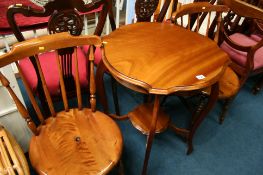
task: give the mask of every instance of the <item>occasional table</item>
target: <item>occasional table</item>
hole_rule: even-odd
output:
[[[192,139],[194,134],[199,125],[216,102],[218,94],[218,80],[223,74],[229,63],[229,59],[226,53],[220,50],[216,43],[208,38],[172,24],[162,23],[137,23],[121,27],[103,38],[104,48],[103,64],[115,79],[123,85],[135,91],[154,95],[155,99],[153,104],[146,103],[138,106],[132,111],[128,115],[133,125],[138,129],[148,136],[143,170],[142,174],[146,174],[149,157],[155,132],[160,132],[166,129],[169,123],[169,118],[164,112],[159,109],[159,101],[161,95],[165,95],[203,90],[204,88],[211,87],[211,91],[206,108],[201,111],[189,130],[186,130],[174,127],[174,130],[186,137],[188,142],[188,153],[193,151]]]

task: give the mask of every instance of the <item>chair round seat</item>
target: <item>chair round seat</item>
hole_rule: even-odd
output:
[[[240,87],[239,79],[236,73],[229,67],[227,67],[224,73],[220,79],[219,82],[219,93],[218,98],[220,99],[224,99],[229,98],[235,95],[238,91]],[[203,92],[207,94],[210,94],[211,89],[210,87],[206,89]]]
[[[123,143],[122,136],[119,128],[115,122],[108,116],[98,111],[93,113],[90,109],[85,108],[81,110],[76,109],[70,109],[68,112],[64,111],[57,113],[56,117],[51,117],[47,119],[45,124],[38,128],[40,132],[38,136],[33,136],[30,143],[29,153],[31,164],[39,174],[57,175],[62,174],[76,175],[79,174],[107,174],[118,162],[121,155]]]

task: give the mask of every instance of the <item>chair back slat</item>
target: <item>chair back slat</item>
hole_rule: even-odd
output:
[[[96,90],[94,72],[94,48],[99,49],[101,46],[101,39],[97,36],[73,36],[65,32],[51,35],[43,36],[14,44],[11,51],[5,54],[0,56],[0,68],[14,62],[17,62],[33,54],[37,64],[37,68],[40,74],[41,82],[50,109],[52,116],[56,117],[56,112],[54,108],[53,103],[51,99],[49,90],[46,85],[45,77],[38,58],[38,54],[70,47],[74,48],[73,59],[75,63],[75,68],[76,72],[74,73],[76,82],[72,84],[77,89],[78,110],[82,110],[82,102],[80,80],[78,63],[77,46],[90,45],[90,51],[89,56],[87,60],[90,64],[89,73],[89,77],[86,77],[88,83],[90,87],[90,105],[93,112],[97,111],[96,110]],[[0,74],[0,80],[4,87],[5,86],[11,96],[14,100],[17,107],[22,116],[26,121],[28,126],[32,131],[37,136],[39,131],[30,116],[27,110],[23,105],[10,87],[8,81],[1,72]],[[18,63],[15,63],[18,65],[18,69],[26,90],[26,91],[42,125],[44,125],[47,123],[44,119],[39,106],[35,99],[32,91],[26,81],[22,71]],[[63,80],[62,76],[61,61],[60,57],[57,53],[57,60],[58,72],[60,79],[60,85],[63,100],[64,105],[66,112],[69,108],[68,103],[67,89],[66,84]]]
[[[35,55],[35,58],[37,66],[37,71],[39,72],[40,76],[40,78],[44,92],[48,105],[50,111],[52,116],[55,117],[56,114],[54,108],[53,104],[49,91],[47,87],[46,81],[41,67],[39,59],[37,55]],[[39,51],[40,50],[44,47],[39,47]]]
[[[220,26],[222,12],[228,12],[229,10],[230,9],[226,6],[222,5],[212,5],[211,3],[207,2],[196,2],[194,3],[188,4],[181,6],[178,10],[173,13],[172,18],[172,22],[176,24],[178,24],[177,18],[178,19],[183,19],[181,18],[187,15],[188,17],[188,23],[186,27],[191,30],[198,33],[201,33],[206,36],[209,36],[211,29],[213,34],[212,37],[213,40],[215,35],[218,36],[219,28],[212,25],[211,21],[217,20],[217,25]],[[203,26],[203,22],[205,16],[207,19],[207,24]],[[214,18],[212,20],[211,12],[215,12],[216,14]],[[214,40],[218,41],[218,37]],[[200,29],[205,29],[204,32]],[[194,24],[193,22],[192,20],[194,20]],[[209,14],[208,16],[206,15]],[[184,27],[186,26],[181,26]]]
[[[207,25],[206,30],[206,36],[208,36],[209,32],[209,28],[210,24],[211,20],[210,22],[211,18],[211,12],[209,12],[208,15]]]
[[[191,30],[191,24],[190,26],[191,20],[191,15],[188,15],[188,20],[187,27],[188,25],[187,29],[190,30]],[[183,20],[183,17],[181,17],[181,20]],[[183,26],[183,25],[184,24],[180,25]]]
[[[218,15],[217,20],[217,28],[214,39],[214,40],[217,44],[219,40],[220,26],[222,19],[222,15],[216,14]]]
[[[79,75],[78,59],[77,59],[78,57],[77,53],[77,49],[75,46],[74,51],[74,52],[73,56],[75,61],[75,82],[77,97],[78,107],[80,111],[82,108],[82,102],[81,89]]]
[[[29,115],[28,111],[27,110],[18,98],[10,86],[10,84],[6,77],[0,72],[0,80],[2,84],[8,91],[10,95],[13,99],[17,107],[17,108],[21,115],[26,121],[28,126],[35,135],[39,134],[38,133],[36,126]]]
[[[94,34],[99,36],[102,34],[106,21],[107,17],[109,17],[112,30],[116,29],[112,7],[112,0],[90,0],[85,2],[85,4],[83,0],[67,0],[66,4],[63,0],[53,0],[47,2],[43,7],[43,9],[35,9],[25,5],[13,5],[8,8],[7,12],[7,16],[8,22],[12,30],[18,41],[24,41],[25,39],[21,30],[22,29],[27,31],[28,27],[19,26],[17,20],[14,16],[21,15],[28,17],[49,18],[48,22],[34,25],[30,28],[38,29],[39,28],[47,28],[50,35],[51,34],[69,31],[73,36],[80,35],[83,30],[83,16],[92,13],[99,12],[99,18],[97,22],[95,27]],[[62,71],[67,94],[69,96],[72,98],[76,97],[76,91],[75,86],[66,86],[70,84],[74,85],[75,83],[72,67],[73,49],[71,48],[64,48],[59,51],[60,59],[61,59]],[[38,95],[39,99],[42,104],[44,110],[43,113],[45,117],[48,117],[51,113],[48,108],[47,99],[45,99],[44,91],[41,86],[40,75],[37,69],[34,57],[30,56],[30,60],[33,66],[34,67],[29,69],[36,74],[37,80],[36,87],[33,92]],[[63,94],[51,93],[51,97],[54,102],[61,100],[60,96]],[[29,79],[30,75],[25,74],[26,78]],[[22,70],[28,68],[21,66]],[[55,69],[51,64],[51,70]],[[41,64],[45,59],[41,59]],[[49,80],[46,84],[50,85]],[[46,56],[43,54],[43,58]],[[55,57],[51,59],[55,59]],[[44,74],[46,73],[44,70]]]
[[[59,78],[61,91],[63,103],[64,105],[65,111],[68,111],[69,110],[68,105],[66,90],[64,80],[62,69],[62,66],[61,63],[63,61],[58,58],[60,57],[57,50],[56,51],[56,60],[58,68],[59,74]],[[66,70],[65,68],[64,70]]]
[[[196,32],[199,32],[200,24],[200,13],[198,13],[196,21]]]
[[[36,100],[30,87],[29,86],[28,82],[25,79],[25,77],[22,70],[21,69],[21,68],[17,61],[16,60],[16,65],[18,69],[20,76],[24,85],[26,91],[33,107],[37,115],[37,116],[41,123],[44,123],[44,117],[38,105]]]
[[[95,97],[96,91],[95,83],[94,70],[94,49],[92,45],[90,48],[89,58],[90,64],[90,103],[92,111],[94,112],[96,108],[96,97],[95,99],[96,95]]]

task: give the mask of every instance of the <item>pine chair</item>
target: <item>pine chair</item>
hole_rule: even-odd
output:
[[[14,137],[2,126],[0,124],[0,153],[1,151],[0,158],[0,174],[6,175],[10,174],[11,175],[16,175],[14,174],[21,175],[29,175],[29,167],[26,158],[22,149],[16,141]]]
[[[108,116],[96,110],[96,100],[95,95],[96,91],[94,73],[94,56],[92,47],[88,58],[86,58],[90,66],[87,79],[90,95],[90,104],[91,108],[84,107],[83,100],[81,93],[81,89],[79,71],[80,58],[78,56],[79,47],[85,45],[94,45],[95,48],[100,48],[102,44],[100,38],[94,35],[90,36],[73,36],[65,32],[56,34],[45,36],[25,41],[15,44],[10,52],[0,56],[0,67],[14,62],[17,66],[22,80],[27,93],[40,121],[39,127],[34,123],[27,110],[22,104],[14,93],[8,81],[1,72],[0,77],[1,82],[6,88],[13,99],[20,113],[27,123],[34,135],[30,140],[29,154],[30,160],[32,165],[39,174],[58,175],[70,174],[74,175],[83,174],[107,174],[118,162],[121,155],[123,144],[122,136],[119,128],[115,122]],[[60,111],[55,111],[51,97],[51,94],[47,86],[42,67],[38,55],[46,52],[55,51],[56,57],[55,63],[58,68],[60,87],[64,106],[64,110]],[[40,75],[40,79],[49,108],[52,115],[45,120],[39,106],[33,95],[34,93],[30,87],[20,66],[19,61],[24,58],[33,55]],[[73,53],[75,77],[74,82],[70,86],[75,85],[77,96],[77,107],[69,107],[69,101],[67,97],[67,85],[64,80],[62,71],[63,63],[60,59],[59,51],[64,48],[69,48],[73,48]]]
[[[44,10],[37,10],[21,4],[17,4],[10,7],[7,12],[7,19],[18,41],[24,41],[25,39],[20,29],[15,17],[17,15],[23,15],[29,18],[33,17],[44,18],[49,17],[49,21],[47,27],[50,34],[68,31],[73,35],[80,35],[83,29],[83,20],[81,14],[94,13],[98,8],[102,8],[97,26],[96,26],[94,34],[99,36],[102,32],[106,19],[108,13],[110,17],[112,26],[115,29],[115,25],[111,8],[111,0],[93,0],[85,5],[83,0],[67,0],[66,2],[63,0],[53,0],[55,1],[50,1],[44,6]],[[58,101],[61,100],[61,92],[59,88],[59,76],[56,76],[58,71],[56,64],[55,53],[49,52],[50,53],[41,54],[39,58],[40,59],[40,63],[43,67],[43,73],[47,80],[47,86],[51,94],[51,98]],[[31,57],[18,61],[25,76],[25,77],[34,93],[34,94],[38,96],[42,104],[45,111],[45,115],[49,116],[50,112],[47,106],[46,100],[44,97],[44,92],[41,86],[40,75],[37,71],[37,65],[32,55]],[[66,48],[59,51],[59,55],[61,55],[63,78],[66,84],[72,84],[76,78],[72,67],[75,63],[72,60],[73,48]],[[78,54],[80,65],[79,63],[81,88],[86,89],[87,85],[86,75],[88,66],[85,58],[86,50]],[[69,96],[74,96],[76,89],[72,86],[67,86],[67,91]],[[79,51],[82,49],[78,47]]]

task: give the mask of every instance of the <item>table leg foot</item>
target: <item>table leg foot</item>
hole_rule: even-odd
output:
[[[192,143],[190,144],[188,144],[188,149],[186,154],[189,155],[193,152],[193,147]]]
[[[151,125],[149,135],[147,137],[146,149],[144,161],[142,173],[142,175],[146,175],[147,173],[148,161],[149,161],[151,149],[155,133],[155,130],[158,117],[159,105],[159,97],[157,94],[155,97],[153,112],[153,116],[151,121]]]
[[[194,117],[194,121],[191,126],[189,135],[188,140],[188,148],[187,155],[189,155],[193,150],[193,145],[192,143],[193,137],[197,129],[201,123],[214,106],[217,100],[219,91],[219,87],[218,83],[215,83],[213,86],[212,84],[211,93],[208,100],[206,108],[201,109],[201,111],[198,111],[196,115],[198,116],[196,117]]]

